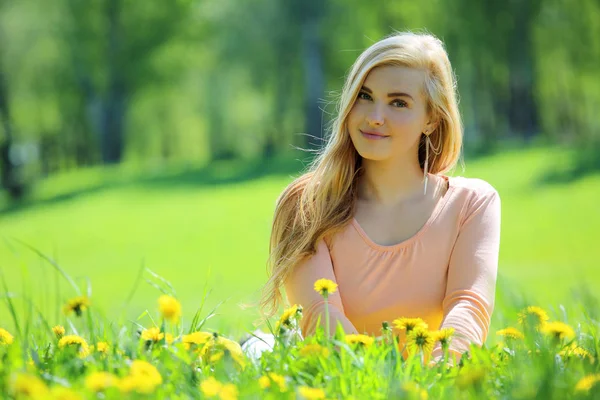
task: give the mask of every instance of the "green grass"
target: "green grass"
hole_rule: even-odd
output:
[[[75,294],[65,281],[57,278],[51,267],[13,239],[20,239],[52,257],[85,289],[87,277],[92,284],[92,300],[110,316],[116,316],[132,288],[142,263],[171,282],[183,306],[185,318],[189,321],[200,304],[205,284],[213,290],[208,299],[208,307],[226,299],[218,315],[209,321],[209,327],[239,333],[252,328],[251,322],[259,316],[256,309],[241,310],[239,303],[258,299],[258,291],[266,278],[266,264],[270,227],[276,198],[302,165],[296,162],[266,169],[257,165],[245,166],[224,164],[205,169],[196,169],[190,166],[150,172],[129,171],[124,168],[94,169],[51,178],[41,183],[32,202],[23,206],[0,209],[0,236],[6,240],[0,247],[0,265],[12,294],[17,296],[25,291],[30,292],[51,324],[61,322],[55,304]],[[551,309],[572,303],[572,291],[584,282],[590,287],[600,287],[600,249],[596,244],[600,215],[596,203],[600,188],[600,175],[591,175],[570,183],[543,183],[544,173],[564,162],[566,153],[556,149],[543,148],[510,152],[467,162],[466,171],[457,170],[454,174],[484,178],[497,188],[501,196],[503,213],[500,264],[499,305],[512,295],[525,296]],[[154,310],[159,292],[143,281],[128,308],[128,316],[135,320],[145,309]],[[8,311],[4,306],[0,311],[0,321],[9,321]],[[60,287],[60,297],[56,298],[56,285]]]

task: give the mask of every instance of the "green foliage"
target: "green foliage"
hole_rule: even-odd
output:
[[[274,335],[274,349],[263,352],[259,357],[246,355],[238,343],[222,336],[224,332],[199,331],[176,321],[168,322],[166,310],[151,307],[135,321],[107,320],[91,297],[91,305],[78,314],[64,314],[51,330],[45,314],[19,323],[32,334],[14,339],[9,332],[0,328],[0,391],[16,398],[59,398],[59,394],[89,398],[174,398],[341,398],[477,399],[482,398],[554,399],[595,398],[600,392],[600,321],[588,317],[578,320],[571,315],[560,322],[530,319],[525,315],[540,315],[544,310],[523,311],[510,324],[515,327],[498,333],[501,340],[479,347],[474,345],[457,360],[446,349],[438,359],[421,350],[406,351],[406,343],[399,342],[395,329],[383,329],[381,336],[345,335],[340,325],[331,338],[319,327],[314,335],[302,338],[299,328],[303,312],[296,310],[283,314]],[[150,276],[170,287],[167,280],[151,272]],[[195,332],[191,335],[184,334],[189,328]]]

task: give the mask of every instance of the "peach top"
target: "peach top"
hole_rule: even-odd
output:
[[[402,317],[421,317],[432,330],[451,327],[456,331],[449,350],[458,356],[469,348],[469,343],[483,344],[486,339],[494,306],[500,236],[501,201],[497,191],[488,183],[480,179],[442,176],[448,183],[448,190],[439,200],[425,225],[412,237],[395,245],[384,246],[373,242],[354,219],[340,232],[317,243],[317,253],[294,267],[285,283],[287,298],[290,304],[301,304],[304,310],[301,327],[304,336],[314,333],[319,315],[324,322],[324,300],[313,288],[315,280],[326,278],[338,283],[338,291],[329,296],[330,332],[334,332],[339,320],[346,333],[364,333],[377,336],[381,335],[382,322]],[[437,344],[432,355],[440,357],[441,350]],[[395,331],[400,337],[400,344],[405,340],[404,333]]]

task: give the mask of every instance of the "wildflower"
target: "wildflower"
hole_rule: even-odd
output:
[[[200,356],[206,364],[212,364],[220,360],[227,353],[237,364],[240,368],[244,369],[246,365],[246,361],[240,345],[237,342],[230,340],[218,335],[217,333],[213,333],[213,335],[207,343],[203,347],[200,352]]]
[[[236,400],[239,395],[237,387],[233,384],[223,384],[215,379],[214,377],[210,377],[203,381],[200,386],[203,394],[208,397],[213,397],[218,395],[221,400]]]
[[[309,400],[325,399],[325,393],[323,389],[306,387],[307,386],[303,386],[298,389],[301,396]]]
[[[51,388],[51,398],[54,400],[83,400],[83,397],[79,394],[71,389],[61,386],[55,386]]]
[[[444,349],[448,347],[452,339],[455,332],[454,328],[443,328],[443,329],[431,332],[432,335],[434,339],[434,342],[439,342],[442,346]]]
[[[462,372],[456,377],[456,382],[457,386],[461,389],[466,389],[472,386],[480,386],[483,382],[487,373],[485,369],[481,367],[475,367],[471,366],[471,367],[464,368]]]
[[[165,341],[167,344],[171,344],[173,343],[175,339],[173,335],[170,333],[166,333],[165,336]]]
[[[111,387],[115,387],[117,383],[118,379],[115,375],[107,372],[94,372],[87,376],[85,380],[85,384],[86,388],[94,392],[101,392]]]
[[[72,299],[71,299],[64,305],[63,309],[65,314],[67,315],[74,311],[79,318],[82,314],[82,312],[86,310],[90,305],[89,299],[85,296],[78,296]]]
[[[12,335],[9,332],[2,328],[0,328],[0,345],[7,345],[12,344],[14,339]]]
[[[407,337],[407,344],[410,351],[415,353],[421,351],[425,354],[431,353],[435,340],[432,334],[425,328],[421,326],[418,326],[411,330]]]
[[[19,373],[12,376],[9,386],[9,392],[16,398],[45,398],[49,393],[48,387],[39,377],[28,374]]]
[[[413,399],[411,398],[422,400],[428,400],[428,394],[426,390],[419,387],[419,385],[412,381],[406,381],[401,386],[402,391],[409,395],[409,398]]]
[[[206,332],[198,331],[187,335],[182,335],[182,340],[184,347],[188,350],[192,349],[199,345],[204,344],[213,337],[212,333]]]
[[[325,298],[326,298],[331,294],[335,293],[337,290],[337,284],[330,280],[324,278],[317,280],[314,284],[314,290],[319,293]]]
[[[309,344],[304,346],[304,347],[300,349],[300,355],[303,357],[309,357],[313,356],[322,357],[328,357],[330,353],[328,349],[326,347],[322,346],[319,344]]]
[[[302,317],[302,313],[303,309],[302,306],[296,304],[291,307],[285,310],[281,316],[279,321],[277,322],[275,327],[275,331],[278,332],[281,327],[285,327],[285,328],[289,329],[293,328],[296,322]]]
[[[564,358],[568,358],[572,356],[576,356],[582,359],[588,358],[593,364],[595,358],[584,348],[580,346],[575,343],[571,343],[570,345],[561,350],[558,354]]]
[[[219,398],[222,400],[237,400],[239,395],[239,392],[237,388],[234,384],[228,383],[230,384],[224,384],[219,393]]]
[[[524,338],[524,334],[517,329],[512,327],[507,327],[507,328],[496,331],[497,335],[513,339],[522,339]]]
[[[62,349],[66,347],[77,347],[80,357],[85,357],[90,354],[89,347],[87,343],[84,339],[79,336],[75,335],[66,335],[61,338],[58,343],[58,347]]]
[[[395,327],[400,330],[406,330],[407,334],[417,327],[421,327],[428,330],[428,325],[420,318],[406,318],[402,317],[392,321]]]
[[[102,357],[108,356],[107,355],[109,351],[109,344],[106,342],[99,342],[95,345],[91,345],[90,348],[90,352],[92,353],[96,352],[101,354]]]
[[[266,376],[265,377],[264,375],[259,378],[258,382],[261,389],[265,389],[269,388],[271,384],[271,380]]]
[[[209,377],[209,378],[203,381],[200,386],[202,392],[205,396],[210,397],[216,396],[220,391],[223,385],[223,384],[218,381],[213,377]]]
[[[271,372],[268,375],[269,385],[268,383],[267,387],[270,387],[270,383],[271,381],[277,384],[280,392],[284,392],[287,391],[287,385],[284,376]]]
[[[537,328],[544,325],[549,319],[548,313],[541,308],[537,306],[529,306],[524,309],[518,314],[518,320],[520,324],[525,325],[532,325]]]
[[[60,325],[57,325],[53,327],[52,330],[57,339],[59,339],[63,337],[65,333],[65,329],[64,327]]]
[[[374,342],[374,338],[363,334],[349,334],[345,336],[345,342],[351,345],[358,344],[362,346],[360,347],[366,347],[370,346]]]
[[[128,382],[129,384],[134,383],[134,388],[138,393],[152,394],[158,385],[162,384],[163,380],[158,370],[151,364],[142,360],[136,360],[131,363],[129,375],[133,378],[132,382]]]
[[[557,321],[548,323],[542,326],[541,331],[546,334],[558,340],[561,340],[565,338],[570,339],[575,338],[575,332],[572,327],[562,322]]]
[[[161,341],[164,337],[164,333],[160,332],[160,329],[156,327],[151,327],[153,328],[146,329],[142,332],[141,337],[141,338],[147,342],[157,343],[157,342]]]
[[[576,385],[575,390],[577,392],[589,392],[596,384],[596,383],[600,382],[600,374],[596,373],[598,374],[593,374],[585,376],[584,378],[580,379]]]
[[[181,305],[178,300],[171,296],[167,295],[163,295],[159,297],[159,308],[160,312],[165,319],[176,324],[181,316]]]

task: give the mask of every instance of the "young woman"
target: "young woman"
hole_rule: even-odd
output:
[[[460,157],[463,133],[457,102],[456,83],[447,54],[441,41],[429,34],[397,33],[372,45],[358,57],[346,79],[332,131],[325,147],[307,171],[284,190],[277,202],[270,244],[270,278],[264,289],[261,306],[266,316],[272,316],[283,299],[279,290],[284,287],[289,305],[303,305],[302,332],[304,336],[314,333],[319,315],[324,325],[324,300],[312,287],[317,279],[326,278],[338,284],[338,291],[329,297],[331,333],[341,324],[346,333],[381,334],[382,322],[402,317],[420,317],[433,329],[454,328],[455,334],[449,350],[459,358],[472,342],[480,346],[486,339],[494,306],[500,235],[500,197],[489,183],[479,179],[447,176]],[[434,347],[432,357],[439,358],[442,348]]]

